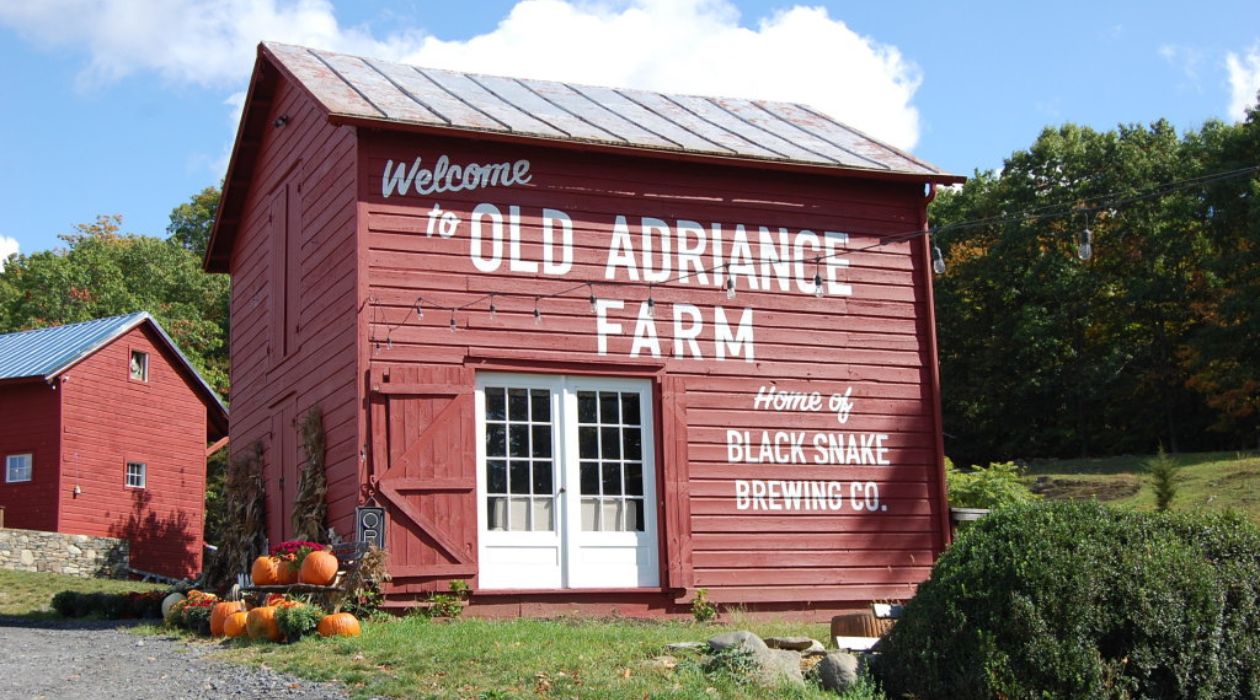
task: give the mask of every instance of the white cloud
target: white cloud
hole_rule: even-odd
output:
[[[91,58],[80,79],[86,84],[101,84],[137,73],[153,72],[172,82],[239,89],[247,78],[258,40],[267,39],[435,67],[667,91],[797,101],[813,105],[840,120],[899,147],[913,148],[920,133],[919,114],[911,102],[921,80],[919,69],[894,47],[856,33],[822,8],[797,6],[758,19],[754,27],[741,26],[738,10],[727,0],[623,0],[619,2],[520,0],[493,31],[462,41],[447,41],[411,27],[380,38],[363,28],[342,27],[327,0],[45,0],[0,5],[0,20],[35,41],[52,46],[86,47]]]
[[[853,126],[902,147],[911,148],[919,138],[919,115],[910,102],[920,82],[919,70],[894,48],[859,35],[821,8],[794,7],[759,20],[755,29],[740,26],[737,10],[728,2],[717,0],[640,0],[618,9],[553,0],[524,0],[490,33],[455,43],[427,37],[420,48],[405,57],[409,62],[445,68],[680,92],[807,102]]]
[[[1157,53],[1162,58],[1171,66],[1179,70],[1192,83],[1197,84],[1199,78],[1201,65],[1204,57],[1202,51],[1191,47],[1172,44],[1164,44],[1158,48]]]
[[[1229,116],[1240,121],[1246,117],[1246,109],[1255,106],[1257,101],[1257,94],[1260,90],[1260,42],[1250,48],[1246,53],[1241,55],[1229,52],[1226,57],[1226,64],[1231,92],[1231,100],[1229,108]]]
[[[400,34],[378,41],[359,28],[342,28],[336,20],[331,3],[326,0],[42,0],[38,2],[6,2],[0,5],[0,21],[36,42],[53,47],[85,48],[91,59],[79,78],[84,86],[100,84],[143,72],[155,72],[169,81],[207,86],[240,85],[247,81],[257,42],[265,38],[369,55],[397,54],[399,45],[414,45],[418,38]]]
[[[19,252],[19,244],[17,240],[11,237],[5,236],[0,236],[0,271],[3,271],[8,257]]]

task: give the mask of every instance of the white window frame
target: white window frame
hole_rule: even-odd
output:
[[[128,367],[129,377],[132,381],[147,383],[149,379],[150,359],[150,353],[142,350],[131,349],[129,353]],[[141,359],[138,376],[132,366],[132,362],[138,355]]]
[[[6,469],[5,471],[6,483],[23,483],[32,481],[33,475],[33,453],[18,453],[5,456]],[[14,478],[14,468],[24,461],[25,478]]]
[[[654,588],[660,585],[658,517],[659,497],[656,476],[654,393],[651,380],[641,378],[489,372],[477,372],[475,410],[477,458],[477,494],[479,587],[483,589],[527,589],[572,590],[587,588]],[[486,388],[494,386],[531,389],[543,387],[552,391],[554,488],[558,493],[554,531],[488,531],[486,457]],[[578,415],[578,391],[632,391],[640,394],[640,412],[644,514],[644,531],[582,531]],[[599,555],[611,553],[617,559],[616,552],[637,552],[637,573],[623,565],[598,562]],[[515,547],[522,557],[510,569],[503,563],[493,564],[495,552],[510,556]],[[556,569],[530,568],[540,555],[546,559],[548,550],[555,551]]]
[[[138,461],[129,461],[126,462],[125,479],[125,486],[128,488],[145,489],[147,486],[147,463]],[[134,475],[132,468],[134,466],[138,466],[138,480],[132,480]],[[133,483],[134,481],[138,481],[138,483]]]

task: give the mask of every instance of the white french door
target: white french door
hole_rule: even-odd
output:
[[[478,463],[479,587],[485,589],[532,589],[653,587],[659,585],[651,385],[648,380],[495,373],[478,373],[476,385]]]

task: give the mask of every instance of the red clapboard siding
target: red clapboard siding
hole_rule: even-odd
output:
[[[59,385],[63,416],[60,532],[119,537],[130,540],[132,567],[172,576],[192,576],[201,570],[205,479],[206,405],[175,365],[178,360],[166,351],[151,329],[142,325],[113,341],[66,372]],[[149,352],[149,381],[130,380],[128,366],[131,350]],[[143,489],[126,487],[126,464],[129,460],[146,464],[146,483]],[[71,495],[76,483],[82,493]]]
[[[462,364],[470,357],[503,359],[523,368],[642,364],[675,379],[686,394],[684,450],[665,447],[665,460],[687,459],[686,495],[685,523],[667,502],[665,525],[687,533],[688,546],[680,549],[665,531],[669,555],[689,558],[682,569],[665,562],[670,581],[690,577],[692,585],[709,587],[715,600],[753,604],[800,604],[906,597],[927,574],[943,541],[939,520],[934,402],[928,374],[936,359],[928,352],[924,262],[910,242],[874,247],[882,237],[919,229],[925,200],[917,187],[779,173],[757,174],[674,163],[666,169],[648,159],[554,152],[546,149],[372,133],[360,140],[360,231],[364,232],[369,361],[374,365]],[[722,225],[728,247],[736,224],[743,224],[756,258],[762,225],[777,246],[779,229],[848,232],[850,253],[839,277],[854,289],[852,296],[816,298],[796,287],[798,277],[812,281],[815,265],[807,264],[784,283],[769,268],[758,291],[739,276],[737,296],[729,301],[712,280],[655,285],[604,276],[616,216],[625,215],[639,256],[639,217],[658,217],[672,227],[680,220]],[[472,264],[467,230],[449,238],[428,234],[428,212],[436,202],[465,222],[479,203],[520,208],[521,259],[542,261],[541,214],[544,207],[563,210],[573,222],[573,266],[564,277],[510,271],[507,254],[497,272],[481,274]],[[533,179],[527,186],[416,196],[380,197],[384,161],[422,157],[430,166],[441,153],[460,163],[530,159]],[[886,464],[815,464],[813,444],[805,444],[805,464],[731,463],[727,442],[729,430],[746,431],[756,446],[763,432],[884,434]],[[842,509],[830,511],[737,510],[735,479],[840,481],[845,499]],[[783,390],[836,394],[852,386],[855,407],[842,424],[831,410],[775,412],[753,408],[759,387],[773,383]],[[755,310],[755,361],[715,358],[712,307],[722,305],[733,323],[745,307]],[[705,326],[697,338],[704,359],[673,357],[672,309],[676,303],[699,306]],[[656,306],[663,358],[629,357],[632,330],[649,290]],[[607,318],[622,325],[625,334],[608,338],[608,355],[598,354],[594,318],[587,296],[624,300]],[[873,513],[863,498],[867,481],[879,485],[878,505]],[[568,294],[538,302],[544,321],[534,323],[535,295]],[[458,331],[451,334],[449,306],[467,306],[455,314]],[[496,316],[491,319],[485,294],[495,292]],[[413,310],[418,297],[428,307],[422,319]]]
[[[231,448],[233,459],[250,453],[257,442],[263,445],[271,541],[278,542],[291,534],[290,515],[298,470],[306,463],[293,423],[315,407],[322,411],[327,449],[325,457],[329,482],[329,523],[345,536],[353,535],[353,512],[359,490],[358,468],[361,445],[356,353],[355,167],[356,147],[353,129],[332,127],[304,93],[281,80],[271,105],[268,125],[281,115],[290,117],[286,127],[266,129],[231,257],[230,271],[233,278],[231,345],[233,349]],[[283,187],[291,196],[286,214],[301,224],[291,229],[287,260],[271,254],[277,241],[272,235],[271,201]],[[276,313],[290,319],[288,353],[275,346],[285,344],[286,331]],[[285,299],[277,283],[287,285],[290,295]]]
[[[400,605],[457,577],[477,585],[474,421],[470,396],[477,369],[648,377],[655,385],[661,588],[640,590],[475,592],[473,605],[491,616],[619,606],[640,615],[685,613],[686,590],[707,586],[712,600],[770,611],[834,610],[911,595],[944,545],[929,272],[921,241],[883,241],[923,228],[925,201],[921,184],[662,160],[367,128],[335,127],[306,93],[280,77],[254,106],[266,113],[232,243],[233,456],[264,446],[272,541],[286,537],[301,455],[292,424],[314,406],[322,410],[327,437],[330,521],[343,536],[351,534],[353,509],[370,499],[388,511],[387,539],[396,576],[387,593]],[[649,286],[645,281],[639,224],[645,216],[665,221],[675,248],[679,226],[720,227],[727,255],[740,225],[751,247],[753,280],[738,274],[736,297],[728,299],[713,270],[677,282],[679,259],[673,256],[668,281]],[[444,153],[454,164],[530,160],[528,184],[425,195],[381,196],[385,161],[433,163]],[[519,254],[535,270],[513,269],[506,257],[494,272],[479,272],[472,261],[468,220],[482,203],[519,212]],[[563,210],[572,221],[572,267],[563,277],[543,273],[541,230],[544,208]],[[755,405],[760,389],[849,396],[852,410],[771,410]],[[763,243],[785,257],[818,255],[798,231],[847,233],[837,247],[847,267],[811,260],[777,266],[757,259]],[[628,223],[641,277],[605,276],[616,217]],[[717,308],[733,329],[751,309],[756,352],[718,359]],[[829,496],[793,511],[748,484],[781,491],[783,482],[822,484]],[[641,303],[654,301],[661,356],[630,355]],[[600,354],[590,296],[624,302],[605,317],[623,328]],[[674,334],[674,314],[700,312],[699,359]],[[464,222],[450,238],[428,230],[434,204]],[[815,272],[852,287],[852,295],[813,296]],[[719,264],[706,249],[701,265]]]
[[[58,428],[60,419],[60,395],[56,388],[38,379],[27,382],[0,385],[0,457],[0,470],[4,470],[6,455],[32,454],[32,477],[30,482],[6,483],[6,473],[0,471],[0,506],[4,507],[4,525],[13,528],[53,531],[57,529],[57,508],[60,495],[59,482],[60,445]]]

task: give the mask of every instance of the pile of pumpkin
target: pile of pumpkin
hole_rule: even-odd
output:
[[[275,642],[292,642],[314,632],[324,637],[339,636],[359,636],[361,629],[357,618],[346,612],[327,614],[318,606],[276,594],[269,594],[262,604],[251,608],[243,601],[225,601],[210,593],[193,590],[187,594],[171,593],[163,602],[163,615],[168,624],[213,637],[263,639]]]
[[[255,586],[305,584],[324,586],[330,585],[335,581],[339,566],[339,562],[335,554],[326,550],[322,544],[304,541],[286,541],[273,548],[270,556],[260,556],[254,562],[251,568],[251,577]]]
[[[170,624],[215,637],[244,637],[291,642],[316,631],[322,636],[359,636],[360,623],[352,614],[343,612],[327,614],[318,606],[277,593],[268,594],[262,604],[249,608],[244,601],[225,601],[210,593],[194,590],[186,595],[173,593],[163,601],[163,616]],[[304,584],[327,586],[335,581],[339,568],[338,558],[319,543],[300,541],[288,541],[274,547],[270,556],[259,556],[250,568],[254,586]]]

